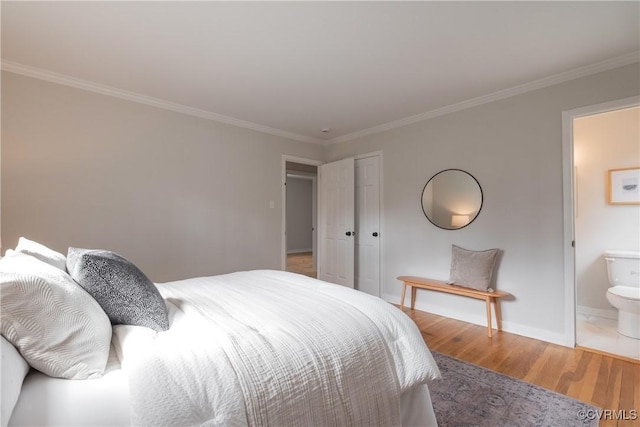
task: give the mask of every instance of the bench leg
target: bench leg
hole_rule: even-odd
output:
[[[502,330],[501,321],[501,317],[499,303],[498,299],[494,298],[493,300],[494,310],[495,313],[497,330],[500,331]]]
[[[414,286],[412,286],[411,291],[411,308],[412,310],[415,308],[415,304],[416,294],[417,288]]]
[[[400,308],[402,312],[404,308],[404,306],[405,296],[407,284],[406,282],[403,282],[403,286],[401,294]]]
[[[485,300],[486,304],[487,324],[488,337],[492,339],[492,330],[491,309],[491,299],[487,297]]]

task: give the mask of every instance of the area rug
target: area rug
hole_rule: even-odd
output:
[[[487,369],[470,364],[436,352],[432,352],[442,374],[442,379],[430,381],[429,387],[437,420],[440,427],[450,427],[485,426],[489,427],[542,426],[549,427],[598,426],[596,416],[598,408],[545,389]]]

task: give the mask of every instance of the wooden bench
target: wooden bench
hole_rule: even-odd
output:
[[[416,293],[417,288],[464,296],[477,299],[485,300],[486,305],[486,309],[488,337],[492,338],[491,303],[493,303],[497,326],[497,330],[501,332],[501,324],[500,311],[498,303],[498,299],[511,295],[507,292],[499,291],[489,292],[448,284],[443,281],[411,276],[401,276],[397,279],[403,282],[400,306],[401,310],[404,310],[404,302],[407,285],[411,287],[411,309],[414,309]]]

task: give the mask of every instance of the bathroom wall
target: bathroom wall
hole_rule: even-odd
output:
[[[608,169],[614,169],[640,166],[640,108],[636,107],[578,119],[574,121],[574,142],[576,185],[576,273],[578,312],[615,318],[616,312],[607,301],[605,295],[609,285],[605,261],[602,255],[607,250],[640,250],[640,205],[611,205],[607,203],[607,191]]]

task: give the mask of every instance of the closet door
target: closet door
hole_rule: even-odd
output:
[[[355,165],[355,192],[356,196],[355,207],[356,216],[355,221],[356,228],[355,249],[355,288],[363,292],[380,297],[380,172],[379,157],[375,156],[356,160]]]
[[[319,254],[318,275],[319,279],[353,288],[354,284],[354,257],[355,237],[354,216],[355,206],[354,193],[355,187],[354,172],[354,158],[349,158],[343,160],[322,165],[318,167],[319,181],[319,229],[318,250]]]

